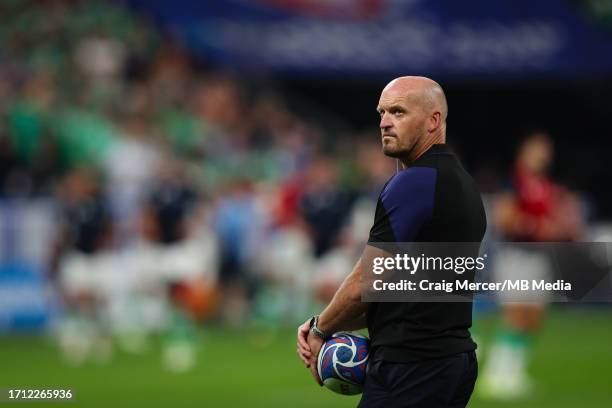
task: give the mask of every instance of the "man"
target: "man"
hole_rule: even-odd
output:
[[[503,240],[517,243],[538,242],[566,242],[580,239],[584,227],[578,199],[574,193],[553,181],[548,172],[553,163],[554,151],[553,141],[547,133],[535,132],[528,135],[519,146],[512,176],[512,191],[501,193],[494,212],[494,225]],[[502,321],[488,355],[479,389],[480,396],[487,398],[507,400],[527,396],[534,384],[526,373],[533,341],[541,329],[549,300],[547,293],[530,294],[523,298],[521,292],[511,292],[500,293]],[[502,246],[498,251],[494,265],[495,281],[512,279],[551,280],[553,275],[551,261],[542,246],[531,247],[520,244],[515,246]]]
[[[298,328],[297,352],[316,380],[320,383],[316,368],[316,359],[324,338],[338,331],[368,327],[371,340],[370,361],[360,407],[465,407],[471,395],[477,375],[475,344],[470,338],[471,302],[453,303],[406,302],[402,303],[366,303],[361,301],[361,283],[365,277],[365,267],[360,260],[342,284],[325,310]],[[487,227],[482,201],[473,181],[445,144],[447,108],[444,92],[436,82],[424,77],[401,77],[392,81],[383,89],[378,106],[383,154],[400,160],[404,168],[388,181],[378,200],[374,224],[370,232],[369,242],[480,242]]]

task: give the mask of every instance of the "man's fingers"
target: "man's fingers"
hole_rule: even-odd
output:
[[[296,343],[298,348],[303,351],[309,353],[311,353],[311,349],[310,345],[306,342],[301,342],[299,341]]]
[[[321,386],[323,385],[323,384],[320,379],[316,366],[316,364],[314,364],[311,362],[310,366],[310,370],[313,377],[317,383]]]
[[[310,351],[310,347],[306,340],[302,337],[298,337],[298,342],[297,342],[300,348]]]
[[[298,348],[298,354],[303,358],[310,360],[312,356],[312,354],[309,350],[305,350],[301,348]]]
[[[299,357],[302,361],[305,364],[306,368],[310,368],[310,363],[312,356],[311,350],[307,340],[310,328],[309,319],[305,323],[298,327],[297,332],[297,346],[296,350]]]
[[[296,350],[299,357],[305,365],[307,367],[309,367],[310,362],[310,358],[305,356],[300,350],[299,348]]]
[[[301,359],[306,359],[308,362],[312,356],[312,354],[310,350],[309,349],[305,349],[298,344],[297,347],[297,352]]]
[[[308,324],[306,323],[304,324],[298,328],[297,337],[298,344],[304,348],[308,350],[310,350],[310,348],[307,342],[307,338],[309,330]]]

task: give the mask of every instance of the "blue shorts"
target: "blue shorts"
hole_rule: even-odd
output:
[[[466,406],[472,394],[476,380],[478,368],[475,352],[471,351],[439,359],[426,360],[407,363],[398,363],[381,360],[371,362],[367,372],[363,394],[358,407],[363,408],[462,408]]]

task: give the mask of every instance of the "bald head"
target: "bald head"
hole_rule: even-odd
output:
[[[429,78],[416,76],[405,76],[394,79],[386,85],[381,94],[377,109],[381,117],[380,126],[383,145],[383,151],[386,155],[399,158],[406,164],[418,157],[425,151],[434,144],[445,143],[446,139],[446,120],[448,111],[446,98],[442,89],[439,84]]]
[[[391,92],[404,95],[409,98],[422,107],[428,115],[438,110],[441,114],[442,120],[445,121],[448,114],[448,109],[445,95],[440,85],[436,82],[429,78],[420,76],[405,76],[396,78],[387,84],[383,90],[383,93],[387,92]]]

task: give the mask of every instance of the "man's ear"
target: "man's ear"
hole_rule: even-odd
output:
[[[436,110],[428,119],[428,125],[427,129],[429,133],[431,133],[438,129],[441,126],[442,122],[442,117],[441,112],[437,111]]]

